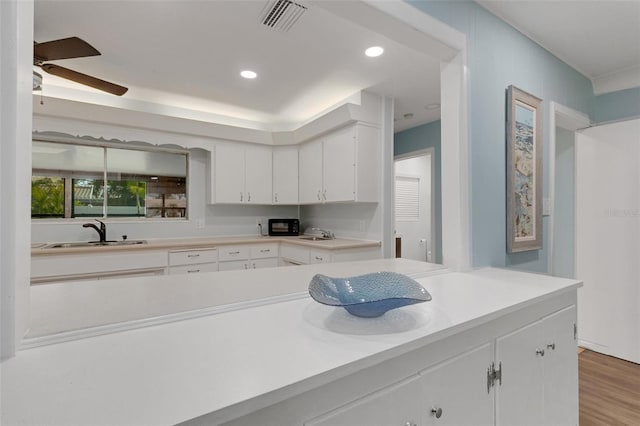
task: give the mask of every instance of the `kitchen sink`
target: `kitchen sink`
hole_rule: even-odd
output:
[[[45,249],[54,248],[69,248],[86,247],[109,246],[126,246],[130,245],[147,244],[146,240],[124,240],[118,241],[112,240],[114,241],[106,241],[102,242],[98,241],[84,242],[68,242],[52,243],[41,247]]]
[[[329,237],[315,236],[302,236],[298,239],[313,241],[324,241],[331,240],[334,239]]]

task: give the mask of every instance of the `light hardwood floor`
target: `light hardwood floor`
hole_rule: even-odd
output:
[[[605,426],[623,425],[636,426],[640,425],[640,365],[591,351],[585,350],[579,353],[579,393],[580,401],[579,426]]]

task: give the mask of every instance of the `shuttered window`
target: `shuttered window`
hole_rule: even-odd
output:
[[[419,221],[419,194],[420,180],[418,177],[396,176],[395,181],[395,212],[396,220],[401,221]]]

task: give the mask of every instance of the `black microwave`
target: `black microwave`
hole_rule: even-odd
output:
[[[268,234],[271,236],[295,236],[299,235],[299,219],[269,219],[268,224]]]

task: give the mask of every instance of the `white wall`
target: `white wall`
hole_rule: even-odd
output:
[[[427,245],[432,246],[427,242],[431,240],[431,224],[432,220],[431,211],[431,155],[423,155],[421,156],[395,161],[395,172],[396,176],[407,176],[419,178],[419,221],[406,221],[396,220],[396,237],[401,237],[402,245],[402,257],[415,260],[427,261]]]

